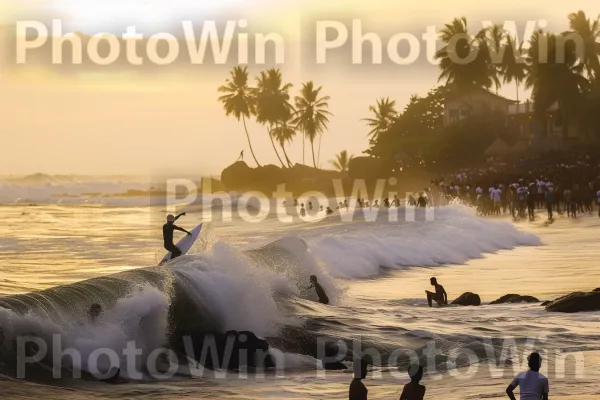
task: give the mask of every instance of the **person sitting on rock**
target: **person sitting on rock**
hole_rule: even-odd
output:
[[[431,285],[435,287],[435,293],[426,290],[427,300],[430,308],[432,307],[432,303],[434,299],[439,305],[444,305],[448,304],[447,294],[443,286],[438,283],[436,278],[432,277],[430,280]]]

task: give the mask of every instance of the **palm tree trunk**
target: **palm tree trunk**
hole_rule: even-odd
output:
[[[259,168],[261,166],[257,160],[252,147],[245,119],[245,116],[242,116],[244,126],[247,137],[249,147],[254,160]]]
[[[320,169],[320,155],[321,149],[322,133],[319,137],[319,145],[318,150],[317,163],[319,166]]]
[[[517,79],[515,80],[516,84],[516,96],[517,106],[519,103],[519,80]]]
[[[304,166],[305,164],[305,146],[306,136],[304,132],[303,134],[303,138],[302,142],[303,146],[302,145],[303,149],[303,157],[302,162]]]
[[[274,150],[283,168],[286,168],[279,154],[275,145],[275,143],[271,134],[271,130],[269,128],[268,135],[270,139]]]
[[[315,139],[311,140],[311,144],[312,156],[314,168],[317,168],[317,165],[315,160],[314,147],[314,140]]]
[[[280,143],[282,149],[284,154],[284,156],[288,165],[288,167],[292,168],[293,166],[293,165],[290,160],[285,149],[284,144],[285,143]]]

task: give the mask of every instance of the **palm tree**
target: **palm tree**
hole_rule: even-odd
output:
[[[454,84],[458,89],[483,88],[488,89],[496,84],[499,85],[496,68],[491,61],[490,54],[490,42],[487,29],[481,30],[474,36],[470,36],[466,18],[456,18],[440,31],[440,39],[444,44],[443,48],[438,51],[435,56],[439,63],[440,72],[439,81],[445,80],[446,84]]]
[[[337,154],[335,159],[330,161],[334,168],[341,172],[346,172],[348,169],[350,161],[355,157],[353,156],[348,156],[348,154],[346,150],[342,150],[338,156]]]
[[[377,102],[376,106],[370,106],[369,109],[375,117],[363,119],[371,129],[368,135],[372,141],[376,141],[382,133],[388,130],[398,115],[398,111],[396,109],[396,102],[387,98],[379,98]]]
[[[600,16],[593,20],[587,17],[584,11],[578,11],[580,12],[569,14],[569,22],[571,33],[578,35],[583,40],[584,48],[584,53],[582,56],[582,61],[585,65],[589,77],[593,76],[596,81],[600,80]]]
[[[517,103],[519,103],[519,89],[520,85],[525,79],[527,75],[527,65],[522,53],[522,44],[517,47],[516,39],[512,37],[508,37],[503,57],[502,63],[500,67],[499,73],[502,78],[504,83],[508,84],[514,81],[516,85],[516,95]]]
[[[505,43],[507,39],[507,33],[502,25],[496,24],[485,30],[485,37],[481,37],[481,41],[479,55],[483,55],[488,57],[487,61],[490,77],[491,75],[497,94],[501,84],[501,83],[498,77],[500,73],[502,62],[503,60],[500,58],[505,50]]]
[[[314,167],[317,168],[317,163],[315,159],[314,148],[314,141],[318,134],[320,137],[326,129],[329,122],[328,116],[333,115],[328,111],[330,96],[325,96],[321,97],[322,86],[316,87],[312,81],[303,84],[300,95],[295,97],[296,110],[295,117],[293,122],[297,127],[299,131],[303,133],[304,137],[310,139],[313,162]]]
[[[531,38],[528,57],[530,71],[526,79],[526,87],[532,89],[532,95],[534,102],[534,111],[541,117],[545,117],[545,113],[553,104],[557,103],[562,117],[563,135],[567,135],[570,117],[580,113],[584,93],[588,92],[590,82],[584,77],[585,65],[580,62],[576,49],[576,43],[572,41],[565,41],[563,37],[537,30]],[[564,47],[564,59],[558,59],[559,45]]]
[[[230,73],[230,78],[227,79],[225,85],[218,88],[218,92],[225,94],[220,96],[219,100],[223,105],[227,116],[233,115],[238,121],[242,119],[247,137],[249,147],[254,160],[259,168],[260,166],[253,150],[246,123],[246,119],[250,117],[254,112],[254,106],[255,104],[251,89],[248,84],[248,74],[247,67],[236,66]]]
[[[293,85],[289,83],[283,85],[281,70],[272,68],[266,71],[262,71],[257,79],[257,86],[254,90],[254,94],[256,99],[256,112],[257,122],[268,125],[269,136],[275,152],[282,166],[286,167],[280,156],[275,144],[272,132],[281,123],[288,120],[293,111],[290,102],[289,90]]]
[[[296,128],[293,123],[291,116],[285,121],[281,121],[275,128],[271,130],[271,134],[274,139],[278,142],[281,147],[285,157],[287,163],[289,167],[294,167],[290,160],[285,149],[285,143],[291,142],[295,136],[297,132]]]

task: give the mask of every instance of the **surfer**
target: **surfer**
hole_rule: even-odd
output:
[[[316,293],[319,299],[319,302],[323,304],[329,304],[329,299],[321,285],[318,283],[318,279],[315,275],[311,275],[310,278],[311,285],[308,289],[316,288],[315,289]]]
[[[186,215],[185,212],[175,216],[171,215],[171,214],[167,216],[167,223],[163,225],[163,230],[164,248],[172,253],[171,260],[179,257],[182,253],[180,249],[173,243],[173,239],[174,231],[177,230],[185,233],[189,236],[193,235],[186,230],[175,225],[175,221],[181,217]]]
[[[429,306],[432,307],[432,301],[435,300],[439,305],[443,305],[448,304],[447,294],[443,286],[438,283],[436,278],[432,277],[430,280],[431,285],[435,287],[435,293],[426,290],[427,299]]]

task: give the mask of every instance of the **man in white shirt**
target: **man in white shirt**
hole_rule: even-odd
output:
[[[549,383],[547,378],[539,372],[542,360],[540,355],[537,353],[532,353],[528,358],[529,371],[519,373],[508,387],[506,393],[511,400],[517,400],[514,394],[514,390],[518,387],[520,387],[520,400],[548,400],[549,387]]]

